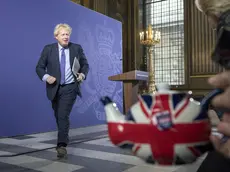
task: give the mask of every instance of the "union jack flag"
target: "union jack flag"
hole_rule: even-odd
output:
[[[200,114],[200,106],[193,102],[186,93],[166,94],[158,93],[152,96],[150,95],[140,95],[137,103],[132,106],[126,117],[126,122],[108,122],[108,129],[111,142],[123,149],[130,149],[134,155],[141,157],[147,161],[153,163],[158,163],[167,165],[176,164],[181,164],[193,162],[200,156],[208,150],[210,149],[211,145],[209,141],[210,125],[206,115]]]

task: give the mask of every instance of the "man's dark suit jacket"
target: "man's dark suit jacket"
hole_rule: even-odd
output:
[[[37,64],[36,68],[36,72],[40,79],[42,80],[43,76],[46,74],[48,74],[56,78],[56,82],[54,84],[50,84],[46,83],[47,96],[49,100],[53,100],[55,96],[59,86],[61,78],[60,65],[59,60],[59,56],[58,43],[54,43],[52,44],[46,45],[43,49],[41,56]],[[79,73],[83,73],[85,76],[85,80],[86,78],[88,73],[89,67],[88,62],[85,56],[82,48],[81,45],[72,43],[70,42],[68,48],[69,46],[70,62],[70,66],[72,70],[72,68],[73,62],[75,57],[77,57],[79,61],[81,67]],[[76,81],[76,79],[75,75],[73,75],[75,80],[76,88],[76,90],[79,96],[81,96],[80,86],[79,82]]]

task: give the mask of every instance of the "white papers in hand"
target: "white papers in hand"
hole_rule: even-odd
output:
[[[75,56],[72,68],[72,71],[75,76],[78,77],[78,73],[80,69],[80,65],[78,60]]]

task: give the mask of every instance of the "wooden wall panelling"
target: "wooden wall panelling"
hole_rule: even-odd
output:
[[[187,67],[186,71],[186,75],[188,86],[187,86],[189,90],[208,90],[212,89],[207,83],[207,79],[212,75],[222,71],[222,68],[212,62],[211,58],[211,54],[213,50],[215,43],[215,33],[209,24],[207,18],[204,14],[197,10],[193,0],[185,0],[184,3],[185,25],[185,51],[186,67]]]
[[[189,55],[191,54],[191,50],[190,46],[191,40],[190,33],[188,33],[189,27],[190,27],[189,25],[189,21],[191,21],[191,16],[189,15],[191,10],[192,9],[188,8],[187,7],[188,0],[185,0],[184,3],[184,53],[185,51],[184,55],[185,69],[185,86],[184,84],[185,89],[189,88],[190,81],[189,78],[190,69],[189,60],[190,56]]]
[[[108,16],[118,20],[122,22],[122,27],[123,47],[123,72],[132,71],[130,70],[138,69],[139,65],[140,65],[139,46],[139,25],[138,12],[139,14],[138,5],[138,0],[109,0],[108,3]]]
[[[199,11],[196,8],[193,1],[189,0],[191,1],[187,1],[188,8],[190,8],[190,16],[191,21],[187,21],[190,26],[187,32],[191,38],[190,46],[191,52],[190,64],[191,64],[190,76],[197,75],[201,75],[213,73],[218,72],[213,70],[212,66],[209,65],[211,61],[211,57],[210,57],[214,44],[212,37],[216,36],[214,34],[214,33],[208,23],[207,20],[206,16],[205,16]]]
[[[123,72],[127,71],[128,67],[129,69],[128,63],[129,59],[128,54],[128,32],[127,34],[128,26],[128,1],[127,1],[109,0],[108,3],[108,16],[113,18],[121,22],[122,24],[122,38],[123,58]]]
[[[75,3],[83,5],[82,4],[82,0],[69,0]]]
[[[90,0],[80,0],[84,2],[82,2],[83,6],[84,6],[88,8],[90,8]]]
[[[139,5],[138,0],[131,0],[133,1],[128,1],[128,26],[127,30],[128,38],[128,57],[130,57],[127,65],[129,66],[127,71],[136,70],[134,69],[139,69],[141,61],[140,54],[140,49],[139,30]]]
[[[93,10],[94,10],[105,15],[107,15],[108,11],[108,0],[93,0],[93,6]],[[91,1],[92,1],[92,0],[89,0]]]
[[[135,59],[134,69],[135,69],[139,70],[141,65],[142,60],[141,56],[141,50],[140,38],[139,33],[140,33],[139,26],[140,26],[139,21],[139,2],[140,1],[136,0],[131,1],[133,2],[133,6],[132,10],[133,8],[132,15],[131,14],[130,18],[133,22],[133,27],[134,31],[133,34],[133,38],[134,46],[133,44],[134,49],[133,53],[134,53],[135,56],[134,56],[136,60]]]

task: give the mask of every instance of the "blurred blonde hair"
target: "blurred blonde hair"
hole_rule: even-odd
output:
[[[217,16],[230,9],[230,0],[195,0],[195,4],[199,11],[203,12],[208,15],[211,14],[213,14]]]
[[[61,24],[58,24],[55,26],[54,33],[55,38],[59,33],[59,32],[61,29],[65,29],[68,30],[68,31],[71,36],[72,30],[72,29],[68,24],[64,23],[59,23]]]

